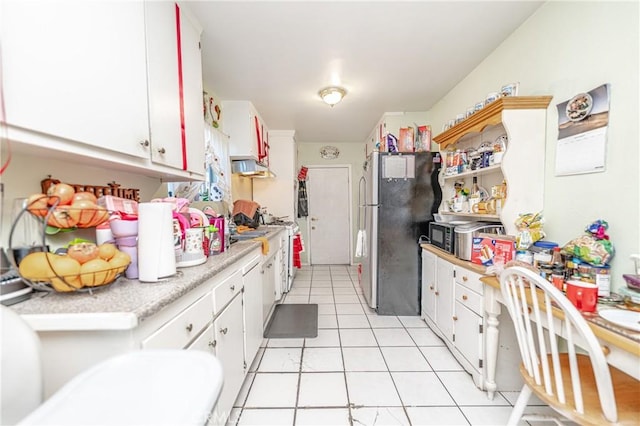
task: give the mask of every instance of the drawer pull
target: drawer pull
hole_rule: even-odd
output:
[[[462,300],[465,300],[465,302],[468,298],[469,297],[465,294],[462,295]]]
[[[213,341],[209,341],[208,346],[213,347],[211,348],[215,348],[217,344],[217,341],[215,340]]]
[[[229,287],[231,291],[234,291],[235,289],[235,285],[232,285]]]
[[[468,277],[467,276],[463,276],[462,279],[464,282],[468,281]]]
[[[454,321],[457,321],[458,319],[458,317],[456,316],[454,316],[452,317]]]
[[[221,333],[226,335],[228,331],[228,328],[227,327],[220,329],[220,331]]]
[[[191,323],[187,325],[186,328],[187,331],[190,332],[193,330],[193,323],[192,325]]]

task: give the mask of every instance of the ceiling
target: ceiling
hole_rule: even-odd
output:
[[[203,27],[202,46],[204,86],[222,100],[251,100],[270,129],[294,129],[297,142],[364,142],[384,112],[399,111],[427,111],[467,75],[544,2],[538,1],[195,1],[188,4]],[[340,85],[348,91],[343,101],[333,107],[323,104],[317,92],[328,85]]]

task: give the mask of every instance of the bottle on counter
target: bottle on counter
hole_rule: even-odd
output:
[[[213,225],[209,225],[209,255],[215,255],[221,253],[221,244],[222,244],[218,228]]]

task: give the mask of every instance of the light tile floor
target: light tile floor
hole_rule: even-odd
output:
[[[420,317],[379,316],[367,306],[358,284],[356,267],[332,265],[328,266],[307,266],[298,271],[292,288],[283,303],[317,303],[319,307],[319,335],[312,339],[265,339],[239,394],[229,420],[228,425],[497,425],[505,424],[519,392],[498,392],[493,400],[487,399],[486,393],[476,388],[470,375],[465,372],[443,343]],[[527,409],[538,413],[550,413],[538,400]]]

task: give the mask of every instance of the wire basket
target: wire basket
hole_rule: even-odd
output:
[[[73,226],[61,226],[60,229],[72,230],[78,228],[88,228],[87,223],[96,223],[100,224],[109,219],[109,213],[101,208],[95,209],[75,209],[79,212],[72,212],[72,206],[59,206],[59,199],[55,200],[52,205],[43,205],[43,198],[51,199],[44,195],[33,200],[22,208],[14,220],[12,224],[9,236],[9,249],[13,255],[8,257],[24,282],[36,290],[51,292],[87,292],[91,293],[95,290],[105,288],[117,280],[124,272],[131,262],[130,256],[118,251],[108,260],[98,257],[82,263],[67,255],[58,254],[49,252],[47,247],[45,225],[42,234],[42,245],[29,247],[25,256],[18,261],[15,256],[12,244],[16,226],[25,214],[37,217],[43,225],[54,223],[51,219],[60,207],[66,207],[56,220],[59,225],[65,225],[63,217],[71,217],[70,221],[66,223]],[[85,219],[89,221],[81,224],[75,219],[86,213]]]

